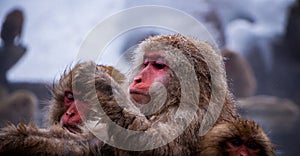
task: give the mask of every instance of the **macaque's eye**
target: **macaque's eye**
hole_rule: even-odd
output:
[[[156,62],[152,64],[154,65],[153,66],[157,69],[163,69],[167,66],[166,65],[162,63],[158,63]]]
[[[149,62],[144,62],[142,67],[144,68],[148,66]]]
[[[242,145],[243,144],[242,140],[238,139],[233,139],[231,142],[232,145],[236,147],[238,147]]]
[[[251,141],[252,142],[248,142],[246,145],[247,147],[254,150],[259,148],[257,144],[256,143]]]
[[[64,96],[68,99],[66,100],[73,101],[74,101],[74,97],[72,92],[70,91],[66,91]]]

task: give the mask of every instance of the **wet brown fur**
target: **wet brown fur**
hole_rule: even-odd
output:
[[[16,126],[11,125],[2,129],[0,135],[0,154],[3,155],[11,154],[15,155],[75,155],[88,155],[89,150],[88,144],[77,140],[84,140],[80,136],[71,133],[63,129],[59,126],[54,126],[49,130],[44,129],[40,129],[32,125],[26,125],[21,123]]]
[[[84,72],[84,70],[90,69],[92,71],[90,72],[95,72],[94,68],[95,70],[94,64],[88,63],[82,63],[75,65],[76,66],[69,71],[65,70],[65,71],[58,83],[53,85],[52,94],[52,98],[47,109],[48,111],[48,115],[47,121],[50,125],[57,124],[60,122],[61,117],[66,110],[64,107],[64,93],[66,89],[72,90],[73,89],[72,84],[75,76]],[[108,75],[112,76],[113,79],[117,81],[117,83],[121,83],[125,80],[125,76],[112,66],[97,65],[97,68],[103,72],[107,73]],[[85,79],[81,80],[76,80],[82,82],[85,80]]]
[[[261,156],[273,156],[274,154],[274,147],[270,140],[269,139],[260,126],[253,121],[251,120],[247,120],[239,119],[233,122],[222,122],[214,127],[205,135],[203,140],[201,144],[201,156],[222,155],[228,155],[228,152],[225,143],[226,141],[230,141],[232,139],[239,138],[245,140],[245,139],[249,140],[253,140],[259,147],[260,151],[258,155]]]
[[[127,129],[138,131],[146,131],[153,135],[154,140],[145,144],[136,145],[141,147],[153,144],[159,143],[156,133],[150,133],[157,131],[157,127],[163,125],[164,129],[163,134],[158,136],[163,138],[168,136],[173,130],[182,128],[184,124],[188,124],[183,120],[188,116],[191,122],[185,130],[177,137],[172,141],[163,146],[154,149],[143,151],[130,151],[114,148],[115,155],[192,155],[199,154],[201,150],[200,145],[203,138],[200,134],[200,130],[201,126],[213,126],[217,123],[226,121],[228,122],[233,121],[239,117],[235,110],[230,92],[228,91],[222,57],[217,53],[213,47],[206,43],[177,34],[178,35],[164,35],[152,37],[146,40],[139,45],[135,52],[136,59],[135,60],[136,64],[140,64],[139,59],[143,58],[141,51],[149,52],[159,50],[173,52],[174,48],[181,52],[193,66],[198,81],[200,94],[188,91],[182,95],[180,93],[181,86],[179,84],[177,77],[171,74],[169,87],[167,87],[168,93],[168,99],[162,108],[157,112],[151,115],[145,115],[140,111],[138,106],[134,105],[129,99],[128,93],[126,93],[113,76],[97,67],[94,63],[90,62],[79,64],[70,72],[63,75],[57,86],[54,86],[52,103],[50,109],[50,115],[51,123],[59,122],[60,118],[64,111],[62,104],[63,98],[63,93],[66,87],[71,87],[77,91],[81,91],[82,95],[78,98],[85,100],[92,104],[91,110],[87,115],[87,119],[97,121],[101,123],[107,124],[109,136],[112,142],[120,146],[126,144],[133,145],[135,140],[146,139],[151,139],[140,136],[130,136],[120,131],[117,126],[106,123],[111,120],[118,125]],[[63,148],[65,143],[72,148],[80,148],[85,154],[94,151],[100,151],[100,156],[103,143],[98,143],[96,150],[86,150],[85,142],[86,138],[76,138],[67,140],[63,137],[54,137],[57,141],[61,142],[52,147],[52,150],[59,149],[65,152]],[[198,111],[194,114],[190,114],[188,109],[183,112],[177,119],[183,119],[182,121],[173,120],[174,114],[179,107],[180,99],[184,94],[189,95],[199,95],[199,101],[196,101],[196,106],[190,106]],[[4,133],[3,138],[11,137],[21,139],[20,135],[14,136],[10,134],[10,130],[4,132],[2,129],[1,133]],[[12,149],[21,146],[28,146],[23,144],[24,140],[20,139],[20,144],[12,145]],[[31,141],[38,142],[48,138],[42,137]],[[91,141],[94,138],[89,138],[87,142],[88,146]],[[70,143],[73,142],[84,142],[84,144]],[[179,126],[169,125],[167,123],[177,124]],[[42,151],[42,147],[38,146],[38,151]],[[212,110],[207,106],[213,104]],[[36,147],[32,147],[30,151],[34,151]],[[98,108],[100,103],[103,111]],[[193,85],[193,82],[189,82],[188,85]],[[48,140],[51,145],[52,138]],[[183,68],[181,72],[188,70]],[[220,115],[214,113],[220,111]],[[51,137],[51,133],[45,132]],[[158,96],[161,91],[157,91]],[[31,134],[26,137],[30,138]],[[133,73],[132,77],[136,76]]]
[[[221,112],[216,122],[227,121],[232,121],[239,117],[236,112],[232,101],[230,92],[228,91],[222,62],[222,58],[209,44],[185,37],[177,34],[178,35],[165,35],[152,37],[141,43],[135,52],[137,56],[136,62],[140,63],[138,59],[142,59],[142,51],[150,52],[153,51],[172,51],[172,47],[178,49],[182,52],[193,65],[199,82],[200,94],[199,101],[197,105],[199,109],[187,129],[173,141],[163,146],[152,150],[137,152],[116,149],[116,155],[190,155],[199,154],[200,150],[200,144],[202,141],[202,136],[199,135],[201,125],[208,121],[201,122],[204,117],[204,113],[207,111],[210,100],[211,100],[212,86],[225,93],[224,99],[212,99],[216,101],[217,101],[214,109]],[[132,130],[155,131],[157,125],[164,124],[169,121],[175,123],[178,121],[171,121],[175,111],[179,107],[180,99],[180,86],[177,80],[170,78],[168,92],[169,93],[168,100],[159,112],[150,116],[144,116],[140,114],[136,115],[129,109],[123,109],[113,103],[101,105],[108,116],[119,125]],[[148,138],[141,138],[134,136],[126,136],[117,130],[115,126],[110,126],[109,132],[114,135],[115,143],[120,145],[134,143],[131,139],[135,137],[136,140]],[[178,128],[166,125],[165,134],[168,135],[172,130]],[[207,112],[210,117],[208,120],[215,117],[212,110],[212,112]],[[208,65],[214,68],[209,70]],[[109,109],[113,106],[114,104],[114,109]],[[147,144],[138,146],[147,146]],[[167,48],[171,45],[171,49]],[[190,95],[194,93],[186,93]],[[217,103],[222,101],[225,103]],[[213,78],[214,83],[211,82]],[[133,106],[127,106],[130,108]],[[156,44],[158,43],[162,46]]]
[[[98,139],[91,133],[87,131],[84,127],[81,133],[72,133],[65,129],[59,124],[60,119],[65,110],[63,105],[65,89],[73,89],[82,85],[91,84],[90,80],[94,80],[96,74],[95,72],[103,74],[110,78],[113,81],[118,84],[124,81],[126,77],[114,68],[109,66],[97,65],[91,62],[87,62],[85,63],[78,63],[73,69],[68,72],[66,71],[57,84],[53,88],[53,98],[50,103],[49,108],[49,121],[51,125],[49,129],[41,129],[31,124],[27,125],[21,123],[16,126],[10,125],[4,128],[0,129],[0,155],[4,154],[39,155],[101,155],[113,154],[111,148]],[[98,85],[98,89],[102,88]],[[104,101],[104,98],[100,99]]]

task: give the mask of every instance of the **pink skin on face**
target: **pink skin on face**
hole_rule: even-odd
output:
[[[64,94],[64,106],[66,109],[65,113],[62,116],[60,121],[62,126],[66,128],[72,132],[80,132],[80,130],[78,126],[82,124],[82,119],[77,109],[76,104],[79,106],[80,104],[81,109],[80,109],[83,114],[84,114],[87,112],[88,108],[88,103],[83,102],[77,99],[74,99],[74,96],[72,91],[68,91],[67,89]]]
[[[151,52],[153,53],[148,53],[144,55],[144,59],[142,68],[139,74],[136,76],[131,84],[129,89],[131,97],[134,101],[140,104],[145,104],[149,102],[150,100],[149,89],[151,85],[155,82],[159,82],[165,84],[166,84],[167,72],[169,68],[166,64],[165,60],[163,58],[160,53],[156,52]]]
[[[229,148],[229,150],[228,151],[230,156],[249,156],[258,155],[260,150],[256,144],[252,143],[243,142],[242,140],[232,140],[234,141],[230,141],[226,142],[226,143]]]

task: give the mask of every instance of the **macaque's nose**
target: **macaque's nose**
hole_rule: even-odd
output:
[[[135,77],[134,80],[135,85],[137,83],[141,83],[142,81],[142,77],[139,75]]]
[[[74,116],[76,113],[76,107],[77,106],[73,105],[72,106],[71,105],[67,111],[66,111],[65,115],[70,118]]]
[[[66,116],[68,116],[70,118],[74,116],[76,114],[73,112],[68,112],[70,111],[66,112]]]

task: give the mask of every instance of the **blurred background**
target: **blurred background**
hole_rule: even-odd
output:
[[[29,0],[25,1],[11,0],[1,0],[0,5],[0,27],[1,31],[0,68],[0,126],[5,125],[4,121],[8,120],[14,123],[21,121],[27,122],[32,121],[42,126],[43,110],[51,96],[50,89],[63,72],[65,68],[75,62],[80,46],[90,32],[102,21],[112,15],[124,9],[136,6],[147,5],[155,5],[166,6],[180,10],[192,16],[204,25],[211,34],[224,57],[229,85],[235,96],[240,113],[243,117],[253,119],[263,127],[276,145],[278,155],[294,155],[299,152],[300,136],[297,130],[300,126],[299,116],[300,94],[300,0],[192,0],[188,1],[180,0],[137,0],[104,0],[98,1],[94,0],[87,2],[82,0],[64,1],[55,0],[49,1],[41,1]],[[116,66],[116,61],[126,50],[146,37],[152,35],[166,33],[162,30],[153,28],[133,31],[119,38],[109,49],[114,52],[109,54],[106,60],[101,60],[97,63]],[[179,24],[179,20],[173,18],[175,24]],[[115,29],[119,25],[112,25],[111,29]]]

